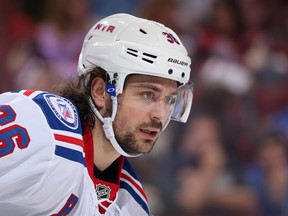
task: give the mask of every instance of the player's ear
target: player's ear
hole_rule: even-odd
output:
[[[106,96],[107,98],[106,89],[106,84],[104,80],[100,77],[95,77],[92,82],[91,85],[91,96],[95,104],[99,110],[105,106]]]

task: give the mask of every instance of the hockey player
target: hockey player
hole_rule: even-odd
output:
[[[192,101],[192,87],[189,82],[190,70],[190,59],[178,36],[170,29],[158,23],[125,14],[115,14],[101,20],[92,27],[85,38],[79,58],[78,71],[79,78],[75,81],[67,81],[58,88],[58,94],[32,90],[22,90],[0,94],[0,215],[30,215],[75,215],[79,216],[110,215],[141,216],[150,215],[147,199],[141,185],[126,157],[134,157],[151,151],[155,142],[171,119],[185,122],[189,114]]]

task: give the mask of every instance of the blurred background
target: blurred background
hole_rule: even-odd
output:
[[[198,216],[231,215],[288,216],[288,182],[287,157],[288,121],[288,1],[282,0],[104,0],[0,0],[0,93],[17,89],[36,89],[53,91],[53,86],[63,79],[76,76],[77,60],[85,34],[93,24],[105,16],[120,12],[130,13],[145,18],[156,20],[171,28],[179,35],[187,49],[192,60],[191,80],[194,84],[194,100],[189,122],[185,124],[171,122],[151,153],[131,160],[147,193],[153,216]]]

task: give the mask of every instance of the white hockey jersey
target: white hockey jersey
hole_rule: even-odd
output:
[[[79,116],[76,107],[67,99],[51,93],[29,90],[0,94],[0,215],[11,216],[43,216],[50,215],[61,216],[68,215],[83,216],[106,215],[145,216],[150,215],[146,197],[141,185],[127,159],[123,157],[119,159],[122,167],[119,172],[119,180],[113,200],[109,199],[109,192],[114,190],[110,186],[99,180],[91,178],[91,162],[87,158],[88,153],[83,141],[82,130]],[[106,211],[104,206],[109,206]],[[103,207],[102,212],[99,210]]]

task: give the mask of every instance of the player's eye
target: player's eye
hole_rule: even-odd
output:
[[[170,106],[174,105],[176,102],[176,96],[166,96],[164,99],[165,103]]]
[[[154,101],[156,98],[155,94],[152,92],[145,92],[144,91],[143,96],[145,100],[149,100]]]

